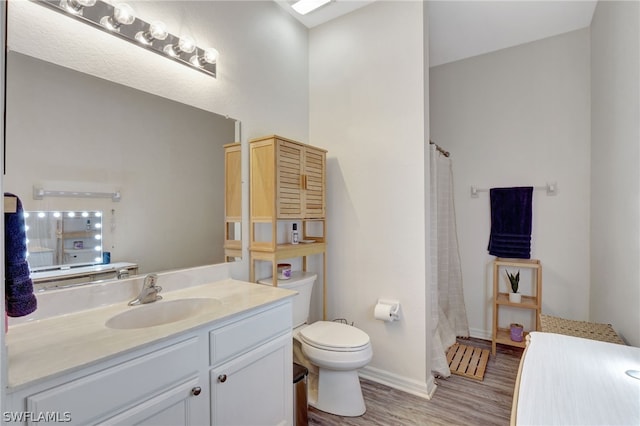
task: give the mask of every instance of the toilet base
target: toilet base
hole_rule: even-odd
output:
[[[363,397],[357,370],[347,371],[337,371],[325,369],[320,367],[318,376],[317,401],[309,401],[310,405],[319,410],[336,415],[350,417],[355,417],[363,415],[366,410],[365,402]]]

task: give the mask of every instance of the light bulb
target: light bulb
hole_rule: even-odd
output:
[[[60,7],[72,14],[81,15],[84,7],[90,7],[96,4],[96,0],[62,0],[60,3]]]
[[[213,48],[206,48],[202,56],[195,55],[190,58],[190,62],[197,67],[202,67],[206,64],[215,64],[219,55],[218,51]]]
[[[204,52],[204,61],[210,64],[212,64],[216,63],[219,53],[215,48],[206,48]]]
[[[133,23],[135,19],[134,11],[133,11],[132,7],[125,3],[120,3],[115,6],[114,13],[114,17],[117,22],[123,25],[129,25]]]
[[[138,32],[135,36],[136,40],[146,45],[150,45],[155,39],[160,40],[164,40],[168,37],[168,32],[164,23],[160,21],[155,21],[150,24],[148,31],[142,31]]]
[[[163,51],[169,55],[173,57],[178,57],[183,52],[190,53],[194,51],[196,47],[195,42],[191,37],[187,36],[182,36],[177,44],[169,44],[164,47]]]
[[[105,16],[100,19],[100,24],[112,31],[119,31],[119,27],[122,25],[128,25],[132,24],[135,20],[135,14],[132,8],[128,4],[124,3],[119,3],[114,6],[113,16]]]
[[[187,53],[191,53],[195,50],[196,46],[195,47],[195,42],[191,37],[187,36],[182,36],[179,41],[178,46],[180,50]]]

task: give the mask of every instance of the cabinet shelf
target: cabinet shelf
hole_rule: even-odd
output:
[[[278,244],[275,248],[255,246],[250,249],[256,259],[263,254],[264,254],[260,260],[266,260],[267,257],[270,258],[275,256],[276,261],[277,260],[323,253],[326,249],[326,244],[323,242],[315,242],[317,243],[295,244]]]
[[[537,297],[531,296],[521,295],[521,303],[516,303],[509,301],[509,293],[499,293],[496,302],[497,304],[511,306],[519,308],[532,309],[536,309],[538,306],[538,302]]]
[[[525,348],[526,344],[526,336],[530,333],[526,332],[523,333],[523,340],[520,342],[513,341],[510,337],[510,329],[499,328],[496,336],[494,340],[497,343],[516,347]]]
[[[493,319],[492,342],[492,354],[496,354],[496,345],[501,344],[524,348],[526,339],[521,342],[511,341],[510,334],[510,330],[499,327],[499,320],[500,308],[506,306],[511,308],[533,310],[535,315],[535,325],[534,330],[540,330],[540,319],[542,296],[542,267],[539,260],[535,259],[509,259],[497,258],[493,263]],[[509,294],[504,292],[499,292],[499,277],[500,269],[506,267],[532,269],[532,288],[533,294],[529,295],[521,295],[521,303],[514,303],[509,300]],[[528,332],[523,333],[526,336]]]

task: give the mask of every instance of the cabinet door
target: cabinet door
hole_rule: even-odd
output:
[[[310,147],[306,147],[304,158],[304,175],[303,179],[304,193],[304,217],[310,219],[325,218],[325,173],[326,167],[325,163],[326,155],[324,151]]]
[[[168,390],[104,422],[100,424],[104,426],[129,425],[169,426],[192,425],[203,425],[209,423],[205,391],[198,386],[199,381],[196,376],[186,382]]]
[[[285,141],[278,140],[277,157],[277,200],[276,205],[278,218],[292,218],[297,219],[303,217],[303,193],[302,188],[303,180],[303,154],[304,150],[303,146]]]
[[[290,335],[284,335],[232,361],[211,370],[210,374],[211,386],[211,413],[212,425],[232,426],[237,425],[292,425],[293,400],[292,369],[292,351]]]

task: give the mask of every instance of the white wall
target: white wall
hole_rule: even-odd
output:
[[[432,384],[430,371],[426,369],[426,354],[425,229],[424,142],[425,138],[424,95],[425,33],[422,2],[378,2],[310,30],[310,143],[328,149],[328,318],[345,317],[370,335],[375,356],[364,374],[420,395],[429,392]],[[373,318],[374,305],[379,297],[399,299],[402,304],[402,321],[394,323],[384,323]]]
[[[540,259],[543,267],[543,313],[587,321],[589,312],[589,266],[590,141],[589,30],[585,29],[554,37],[431,68],[430,73],[430,95],[431,139],[452,153],[456,211],[466,306],[472,336],[490,338],[492,323],[492,278],[489,266],[492,259],[487,250],[490,227],[489,195],[485,191],[477,198],[470,198],[470,186],[475,185],[482,188],[541,185],[555,180],[559,188],[557,196],[547,196],[545,191],[535,191],[533,205],[532,258]],[[532,319],[530,315],[522,321]]]
[[[640,346],[640,311],[638,307],[640,297],[640,2],[599,1],[591,24],[591,76],[592,106],[591,189],[592,193],[591,212],[592,217],[591,230],[591,284],[590,319],[595,322],[610,323],[631,345]]]

